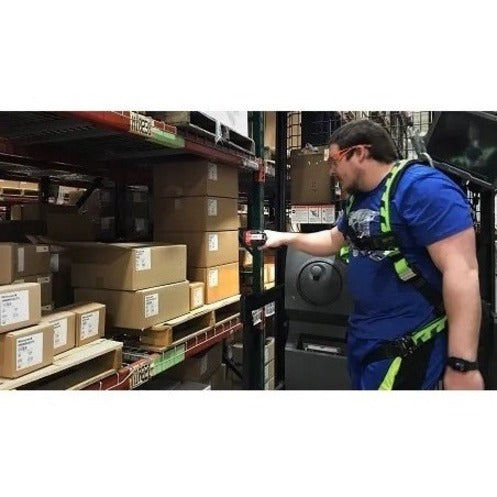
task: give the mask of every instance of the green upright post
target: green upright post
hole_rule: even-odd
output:
[[[265,382],[264,373],[264,333],[263,322],[256,326],[251,322],[245,323],[243,337],[243,388],[253,390],[263,390]],[[248,228],[254,230],[264,230],[264,181],[259,172],[254,174],[254,178],[248,196]],[[253,277],[252,290],[253,294],[260,294],[264,291],[263,271],[264,267],[262,251],[253,250]],[[258,158],[263,158],[264,140],[263,112],[253,112],[252,116],[253,134],[255,145],[255,153]]]

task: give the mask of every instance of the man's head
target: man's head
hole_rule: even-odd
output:
[[[395,145],[387,131],[380,125],[368,120],[357,120],[343,125],[333,133],[329,141],[329,152],[330,172],[336,174],[343,189],[351,193],[364,190],[367,177],[378,174],[378,168],[392,164],[398,157]]]

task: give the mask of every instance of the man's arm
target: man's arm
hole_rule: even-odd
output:
[[[449,332],[448,339],[448,355],[462,358],[471,361],[475,361],[477,357],[478,342],[481,316],[481,309],[478,270],[476,254],[474,229],[472,227],[427,246],[431,259],[443,275],[443,300],[448,319]],[[483,382],[478,371],[467,373],[458,373],[448,368],[444,380],[445,388],[483,388]]]
[[[337,254],[345,243],[343,235],[336,226],[330,230],[326,230],[314,233],[307,234],[299,233],[288,233],[266,230],[267,240],[264,248],[276,248],[283,245],[287,245],[306,253],[316,256],[324,256]]]

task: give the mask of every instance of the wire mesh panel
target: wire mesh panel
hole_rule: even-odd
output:
[[[320,141],[327,130],[329,135],[339,126],[356,119],[370,119],[382,125],[390,134],[397,147],[400,158],[414,158],[415,154],[412,144],[409,139],[406,120],[402,114],[412,117],[413,127],[422,136],[427,132],[432,120],[433,112],[429,111],[406,112],[396,111],[347,111],[313,112],[317,117],[308,125],[306,119],[302,117],[303,112],[297,111],[288,112],[288,127],[287,131],[288,143],[288,151],[304,147],[314,137]],[[302,130],[302,126],[311,126],[306,129]],[[313,146],[321,143],[311,143]]]

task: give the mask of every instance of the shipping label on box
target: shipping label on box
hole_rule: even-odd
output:
[[[151,269],[151,248],[143,248],[141,249],[135,249],[135,267],[136,271],[142,271]]]
[[[158,293],[153,293],[155,294],[146,295],[144,301],[144,305],[145,309],[144,314],[146,319],[155,316],[159,314],[159,297]]]
[[[212,233],[208,235],[208,251],[210,252],[214,252],[218,251],[219,245],[219,237],[217,233]]]
[[[193,289],[193,308],[197,308],[203,306],[204,302],[204,294],[203,289],[204,288],[201,287]]]
[[[217,199],[213,199],[209,198],[208,201],[208,216],[217,216],[218,211],[217,206]]]
[[[219,283],[219,270],[217,269],[209,269],[208,274],[208,286],[211,288],[217,287]]]
[[[16,371],[17,371],[43,363],[43,333],[38,333],[29,336],[18,338],[16,342]]]
[[[68,332],[68,318],[64,318],[50,322],[54,325],[54,347],[55,349],[63,347],[67,344]]]
[[[29,292],[26,290],[20,290],[0,295],[0,325],[5,326],[12,325],[29,320]]]
[[[218,173],[217,164],[213,163],[208,163],[208,179],[212,181],[217,181],[218,179]]]
[[[98,334],[99,330],[99,311],[93,311],[81,315],[80,328],[80,337],[81,341],[85,340],[89,338]]]

